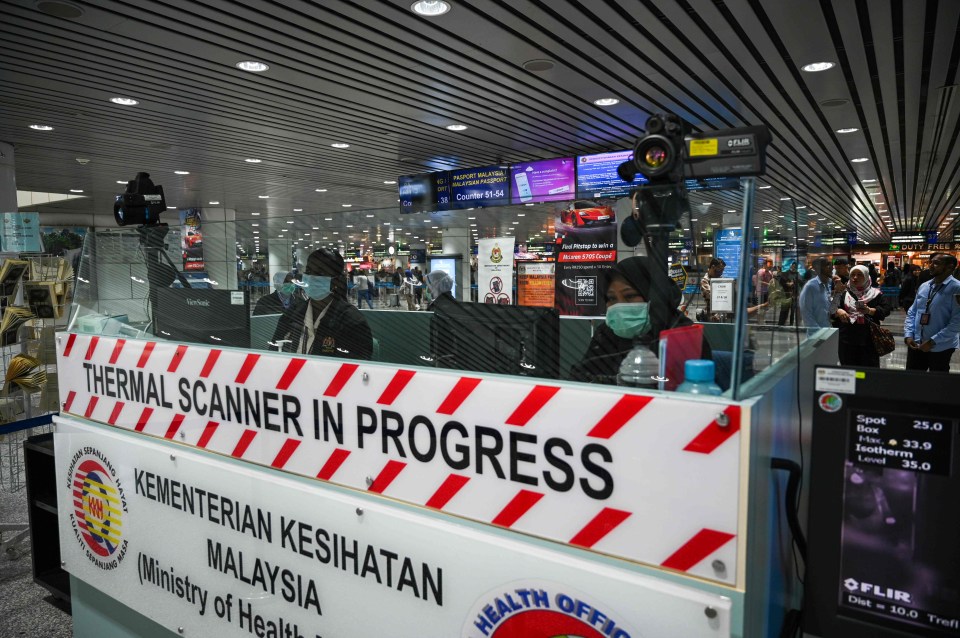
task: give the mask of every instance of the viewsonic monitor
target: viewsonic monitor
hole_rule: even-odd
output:
[[[432,317],[430,331],[433,354],[436,367],[493,373],[552,378],[559,377],[559,315],[555,309],[464,302],[440,305]]]
[[[157,292],[154,311],[155,323],[154,336],[168,340],[204,344],[250,348],[250,318],[248,291],[204,289],[160,288]]]

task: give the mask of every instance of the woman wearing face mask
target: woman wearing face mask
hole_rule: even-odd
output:
[[[880,362],[871,337],[869,322],[881,323],[890,313],[890,305],[879,289],[872,287],[868,268],[859,264],[851,269],[847,288],[840,298],[834,317],[839,328],[838,356],[841,365],[872,367],[879,367]]]
[[[308,299],[293,304],[280,319],[273,338],[274,343],[283,341],[283,351],[326,356],[356,359],[370,359],[373,351],[371,331],[361,312],[347,301],[343,259],[337,252],[323,248],[312,253],[308,258],[302,282],[298,284]]]
[[[660,331],[694,323],[677,310],[682,293],[677,285],[647,257],[631,257],[620,262],[606,275],[604,285],[607,306],[605,323],[596,330],[584,357],[570,369],[573,380],[615,384],[621,361],[636,343],[645,344],[654,354],[658,352]],[[701,358],[712,358],[708,344],[704,340]]]
[[[254,316],[276,314],[281,314],[291,307],[295,301],[303,298],[294,282],[293,273],[276,272],[273,279],[276,290],[272,293],[261,297],[257,302],[253,312]]]

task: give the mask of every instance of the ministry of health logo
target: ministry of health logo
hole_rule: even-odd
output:
[[[127,505],[122,487],[113,466],[104,454],[95,448],[86,447],[74,453],[68,473],[73,507],[70,514],[71,527],[78,542],[89,560],[102,569],[114,570],[125,557],[128,541],[123,538],[123,519],[127,512]]]

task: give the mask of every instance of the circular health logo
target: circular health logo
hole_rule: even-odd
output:
[[[89,559],[103,569],[114,569],[123,559],[128,542],[123,539],[123,517],[127,510],[126,502],[122,488],[111,463],[99,450],[88,447],[74,455],[69,472],[74,507],[70,518],[73,529],[78,541]]]

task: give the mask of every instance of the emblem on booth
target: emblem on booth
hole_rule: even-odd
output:
[[[68,473],[73,507],[70,514],[70,523],[77,541],[90,561],[105,571],[115,569],[125,557],[128,541],[122,537],[124,518],[127,514],[127,505],[124,493],[114,467],[107,457],[96,448],[87,447],[76,452],[71,462]]]
[[[592,600],[586,595],[562,584],[538,580],[534,581],[518,581],[487,593],[475,603],[462,631],[462,638],[630,638],[632,630],[621,624],[614,610],[605,608],[601,602]]]
[[[501,249],[499,245],[495,245],[491,251],[490,260],[494,263],[500,263],[503,258]]]

